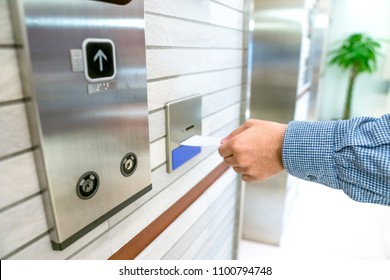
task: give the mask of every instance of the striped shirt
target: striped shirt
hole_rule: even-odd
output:
[[[390,206],[390,113],[380,118],[360,117],[347,120],[315,122],[305,122],[293,121],[288,124],[284,140],[282,153],[284,166],[289,174],[299,178],[320,183],[332,188],[343,190],[349,197],[356,201],[381,204]]]

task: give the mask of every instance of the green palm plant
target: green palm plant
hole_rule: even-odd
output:
[[[347,95],[343,115],[343,119],[350,119],[352,100],[353,90],[356,79],[358,75],[365,72],[372,73],[377,69],[377,59],[379,55],[380,43],[366,35],[361,33],[354,33],[346,38],[338,48],[329,51],[330,59],[329,65],[336,65],[342,69],[349,71],[349,77],[347,91]]]

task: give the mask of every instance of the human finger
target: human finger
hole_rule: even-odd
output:
[[[220,156],[224,158],[229,157],[233,155],[233,152],[230,145],[227,143],[220,145],[218,149],[218,151],[220,155]]]
[[[233,166],[233,169],[236,173],[241,174],[242,172],[241,168],[238,166]]]
[[[224,158],[224,162],[228,165],[234,167],[234,166],[238,166],[238,165],[234,157],[233,156],[232,154],[231,156],[225,157]]]

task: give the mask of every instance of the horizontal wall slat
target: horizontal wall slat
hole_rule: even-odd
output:
[[[190,245],[204,230],[209,224],[214,223],[216,219],[222,215],[221,213],[225,211],[231,207],[235,203],[232,199],[235,195],[236,188],[231,183],[228,188],[224,191],[222,196],[213,203],[211,203],[205,213],[203,213],[201,217],[196,220],[190,229],[185,232],[180,238],[167,252],[162,258],[170,260],[175,259],[179,259]]]
[[[233,214],[232,208],[231,211],[227,211],[224,216],[221,216],[217,217],[217,222],[216,222],[205,228],[205,230],[201,232],[201,233],[190,245],[185,252],[185,253],[179,258],[183,260],[187,260],[194,259],[198,255],[205,250],[209,248],[211,239],[213,235],[218,234],[219,234],[220,228],[219,226],[221,221],[228,220],[230,219]]]
[[[242,83],[242,69],[238,68],[231,69],[205,73],[182,76],[171,79],[156,81],[148,83],[148,107],[150,111],[163,108],[166,102],[199,94],[201,95],[217,91],[239,85]]]
[[[148,47],[153,46],[159,46],[180,48],[180,47],[203,48],[224,48],[241,49],[243,46],[243,39],[242,31],[229,29],[211,25],[207,25],[200,23],[196,23],[183,20],[164,17],[148,14],[145,15],[146,32],[146,44]],[[166,30],[169,32],[161,32],[161,30]]]
[[[48,231],[46,219],[41,196],[37,196],[22,204],[0,213],[0,223],[1,227],[0,236],[0,258],[2,258],[28,242]]]
[[[215,131],[226,125],[231,122],[235,119],[240,115],[240,105],[238,102],[237,104],[229,107],[225,109],[202,120],[202,134],[205,135],[209,135],[211,131]]]
[[[150,152],[151,168],[153,169],[166,162],[166,139],[164,138],[150,144]]]
[[[0,24],[1,28],[0,37],[0,45],[9,45],[14,44],[14,41],[12,33],[12,29],[9,10],[8,7],[8,0],[1,0],[0,3]]]
[[[149,0],[145,2],[145,11],[156,13],[203,22],[236,29],[241,30],[243,21],[243,14],[218,3],[210,1],[186,0]]]
[[[6,160],[0,161],[0,209],[1,209],[7,206],[39,192],[40,190],[35,162],[33,153],[29,152]]]
[[[225,241],[221,246],[210,259],[213,260],[232,260],[233,258],[233,254],[232,247],[234,243],[233,238],[232,236],[228,238],[230,239],[224,240]]]
[[[212,115],[214,113],[218,112],[223,109],[225,109],[230,106],[240,101],[242,92],[242,86],[238,84],[238,86],[217,92],[203,97],[203,106],[202,104],[203,117]]]
[[[216,182],[195,202],[177,219],[152,243],[136,258],[139,259],[161,259],[165,254],[176,242],[193,224],[199,217],[205,213],[208,208],[218,197],[222,196],[224,192],[235,175],[230,172],[227,172],[219,178],[217,182]]]
[[[0,103],[22,99],[23,95],[21,83],[19,74],[18,63],[17,59],[16,50],[12,49],[4,49],[0,48],[0,55],[1,67],[7,71],[1,71],[0,80]],[[0,22],[1,29],[0,36],[3,34],[3,27]]]
[[[240,126],[241,122],[239,118],[236,118],[236,119],[229,123],[221,129],[216,131],[210,135],[217,137],[224,137],[231,133],[234,130]]]
[[[231,216],[231,213],[234,208],[234,204],[233,201],[228,201],[225,206],[219,214],[212,219],[210,224],[208,224],[204,227],[202,231],[198,232],[198,235],[192,236],[192,240],[188,243],[187,243],[184,251],[180,252],[177,257],[173,258],[165,257],[164,255],[164,259],[183,259],[181,260],[188,259],[192,259],[193,257],[188,258],[190,252],[196,251],[196,246],[198,250],[204,246],[203,242],[208,239],[218,230],[218,228],[223,222],[226,218]],[[199,239],[206,235],[209,234],[202,241],[198,242]],[[233,234],[233,231],[232,231],[226,234]],[[195,243],[195,246],[192,248],[193,243]],[[209,229],[213,229],[212,233]]]
[[[230,243],[233,249],[232,241],[232,237],[234,220],[234,207],[231,210],[219,224],[217,224],[217,228],[208,236],[198,252],[191,259],[197,260],[201,260],[214,259],[215,255],[219,248],[223,247],[226,243]]]
[[[243,11],[244,9],[244,0],[213,0],[220,3],[231,7],[240,11]]]
[[[0,150],[0,158],[13,153],[30,148],[32,145],[30,137],[25,106],[24,104],[13,104],[15,105],[4,106],[0,106],[0,137],[1,141]]]
[[[21,250],[10,256],[9,259],[18,260],[16,259],[35,260],[45,260],[58,259],[56,260],[66,259],[71,256],[80,251],[80,249],[86,247],[91,241],[96,239],[100,237],[103,233],[108,231],[108,223],[104,222],[92,231],[88,233],[72,244],[63,251],[56,251],[52,249],[51,244],[50,238],[48,234],[32,243],[27,246]]]
[[[109,239],[110,238],[109,234],[105,234],[99,238],[89,246],[71,257],[68,259],[77,260],[105,260],[109,258],[112,254]]]
[[[151,142],[152,142],[166,135],[165,114],[165,110],[160,110],[160,111],[153,113],[149,114],[149,137]]]
[[[208,258],[206,259],[219,260],[231,260],[233,257],[233,249],[232,251],[233,245],[233,236],[230,236],[225,239],[220,239],[224,241],[218,246],[220,246],[219,250],[215,252],[212,252],[215,254],[210,254]],[[233,231],[235,229],[233,229],[229,231]]]
[[[148,80],[173,76],[202,72],[212,71],[240,67],[242,66],[242,50],[226,50],[204,49],[180,49],[176,50],[170,49],[152,49],[147,52]]]

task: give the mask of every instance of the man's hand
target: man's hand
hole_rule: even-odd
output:
[[[235,171],[241,175],[243,181],[249,181],[264,180],[284,170],[282,159],[282,148],[284,136],[287,126],[288,125],[259,120],[249,120],[221,141],[221,145],[219,148],[220,155],[224,158],[224,162],[230,166],[232,166]]]

